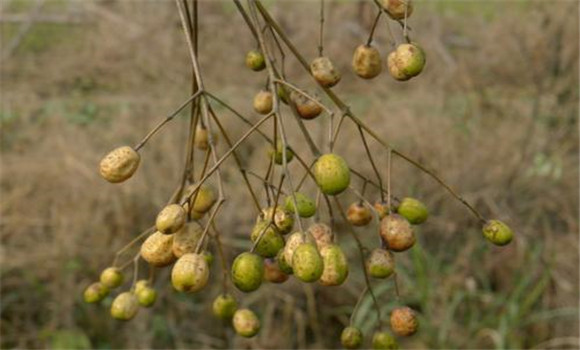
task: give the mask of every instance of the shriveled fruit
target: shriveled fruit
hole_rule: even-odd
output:
[[[314,282],[320,279],[324,269],[324,265],[323,260],[315,244],[309,243],[301,243],[296,249],[293,255],[292,264],[294,275],[300,280],[307,283]]]
[[[313,76],[321,85],[327,87],[331,87],[335,85],[339,82],[341,78],[341,74],[335,67],[331,60],[327,57],[322,56],[316,58],[311,62],[310,69]]]
[[[275,227],[266,220],[259,220],[254,227],[251,234],[251,240],[255,243],[261,235],[261,238],[255,249],[256,253],[263,257],[275,257],[278,253],[284,246],[284,240],[282,236]]]
[[[411,224],[416,225],[420,224],[426,221],[428,217],[428,211],[425,205],[420,201],[414,198],[406,197],[401,202],[397,208],[397,213],[407,219]]]
[[[157,216],[156,221],[156,227],[159,232],[166,234],[170,234],[174,233],[178,231],[183,227],[185,223],[187,218],[187,214],[185,210],[181,205],[175,204],[170,204],[162,209]]]
[[[396,340],[390,333],[386,332],[377,332],[373,335],[372,344],[372,348],[378,350],[395,350],[399,348],[398,344]]]
[[[235,312],[232,321],[233,327],[237,334],[241,336],[249,338],[255,336],[259,332],[260,328],[260,322],[258,318],[252,310],[246,309],[240,309]]]
[[[365,45],[361,45],[356,48],[354,53],[352,62],[352,66],[356,74],[362,78],[367,79],[371,79],[377,76],[381,73],[382,69],[381,59],[379,51],[374,47]]]
[[[148,286],[144,286],[138,289],[135,289],[135,294],[137,297],[139,305],[145,307],[151,307],[155,302],[157,298],[157,292],[152,288]]]
[[[405,18],[405,12],[407,17],[410,17],[413,11],[413,5],[412,0],[381,0],[382,7],[386,10],[390,17],[396,20],[401,20]]]
[[[263,70],[266,66],[265,59],[264,55],[259,51],[255,50],[250,50],[246,55],[245,62],[246,66],[254,71],[259,71]]]
[[[172,269],[171,278],[172,284],[177,291],[184,292],[196,292],[202,289],[207,285],[210,273],[208,263],[202,254],[188,253],[179,258]]]
[[[122,146],[111,151],[100,161],[100,175],[106,180],[112,183],[119,183],[124,181],[131,177],[134,174],[138,167],[140,162],[140,157],[139,153],[129,146]]]
[[[380,233],[383,239],[387,244],[389,249],[398,252],[404,251],[412,247],[416,240],[413,230],[409,222],[403,217],[397,214],[390,214],[381,220]]]
[[[321,106],[317,103],[311,99],[297,92],[293,92],[291,95],[291,98],[296,108],[298,114],[301,118],[309,120],[317,117],[321,114],[323,110]]]
[[[289,276],[280,269],[278,262],[274,259],[264,259],[264,280],[273,283],[282,283],[287,280]]]
[[[85,290],[83,294],[83,298],[86,303],[95,303],[99,302],[105,298],[109,294],[110,290],[104,285],[100,282],[95,282],[88,286]]]
[[[210,210],[217,200],[217,193],[213,186],[208,184],[203,184],[198,188],[198,193],[193,195],[192,198],[195,198],[195,201],[192,207],[192,212],[202,213],[202,214],[207,212]]]
[[[373,215],[371,211],[365,204],[358,202],[353,202],[349,207],[347,211],[347,218],[348,222],[355,226],[364,226],[368,224],[372,219]]]
[[[387,66],[390,74],[395,80],[402,81],[406,81],[412,78],[412,77],[407,75],[401,70],[397,64],[397,55],[396,51],[392,51],[387,57]]]
[[[199,124],[196,128],[195,135],[195,140],[194,140],[196,148],[200,149],[201,150],[206,150],[209,148],[210,144],[209,133],[208,129],[204,126]],[[214,145],[217,145],[218,138],[218,134],[214,132],[212,132],[212,141]]]
[[[285,258],[284,251],[286,250],[282,249],[278,253],[276,257],[276,261],[279,267],[282,272],[288,275],[293,274],[293,270],[292,268],[287,262]]]
[[[372,205],[378,214],[380,219],[382,219],[389,214],[389,212],[388,203],[384,201],[378,200]]]
[[[318,158],[313,167],[313,174],[319,187],[324,194],[331,195],[335,195],[344,191],[350,185],[350,170],[345,160],[336,154],[331,153],[329,154],[325,154]]]
[[[395,261],[393,255],[389,251],[379,248],[375,248],[372,252],[366,262],[366,267],[367,271],[371,277],[378,278],[386,278],[390,276],[394,273],[395,267]]]
[[[232,266],[232,280],[235,286],[240,290],[244,292],[251,292],[258,289],[262,283],[264,272],[264,264],[262,258],[255,254],[248,252],[244,252],[236,257]]]
[[[177,259],[172,250],[173,239],[173,235],[165,235],[158,231],[149,236],[142,244],[140,252],[142,258],[150,264],[157,267],[163,267],[172,264]]]
[[[298,209],[298,216],[306,218],[313,216],[316,212],[316,203],[309,197],[299,192],[295,192],[294,195]],[[290,195],[285,198],[285,204],[284,209],[290,213],[294,213],[294,198]]]
[[[194,253],[196,249],[203,232],[203,228],[195,221],[187,222],[184,227],[180,230],[176,232],[173,236],[172,250],[174,255],[179,258],[185,254],[190,253]]]
[[[347,326],[349,327],[344,328],[341,334],[341,343],[344,348],[349,349],[357,349],[362,345],[363,335],[360,329],[352,326]]]
[[[320,249],[333,243],[334,239],[334,236],[330,227],[323,223],[313,223],[308,229],[308,233],[310,233],[314,239],[319,250]]]
[[[131,319],[135,317],[139,309],[138,300],[134,293],[128,292],[124,292],[120,294],[113,300],[110,311],[112,317],[116,319],[126,321]]]
[[[293,256],[295,251],[297,247],[303,243],[311,243],[316,244],[316,241],[310,233],[303,234],[302,232],[294,232],[287,238],[285,246],[283,251],[284,253],[284,259],[287,264],[293,269]]]
[[[393,310],[391,314],[390,319],[391,328],[396,335],[403,336],[409,336],[414,334],[418,329],[418,322],[415,311],[408,307],[400,307]]]
[[[231,294],[225,293],[226,294],[221,294],[216,297],[213,302],[212,307],[213,315],[220,319],[227,320],[232,318],[237,309],[237,303],[235,299]]]
[[[275,226],[281,234],[286,234],[290,232],[294,224],[294,220],[293,216],[288,213],[279,206],[277,206],[275,212],[273,207],[266,208],[262,210],[261,216],[258,217],[257,221],[263,220],[268,221],[272,220]]]
[[[320,254],[323,261],[323,272],[319,280],[320,284],[324,286],[335,286],[340,285],[347,279],[349,272],[349,266],[345,255],[339,245],[331,244],[320,249]]]
[[[100,276],[100,280],[101,284],[110,289],[114,289],[118,287],[123,283],[124,277],[122,273],[118,268],[114,267],[109,267],[102,271]]]
[[[389,55],[390,60],[388,60],[389,70],[391,74],[395,79],[402,80],[407,80],[421,73],[426,63],[426,57],[424,51],[415,43],[406,43],[398,46],[395,52]]]
[[[510,227],[501,221],[497,220],[488,220],[484,226],[482,231],[485,238],[494,244],[499,246],[503,246],[508,244],[512,241],[514,234]]]
[[[282,142],[278,140],[276,147],[276,151],[272,145],[269,146],[268,151],[268,156],[271,160],[273,157],[274,163],[275,163],[279,165],[283,165],[283,160],[284,158]],[[288,163],[293,159],[294,155],[294,154],[288,145],[286,148],[286,162]]]
[[[253,106],[255,111],[261,114],[267,114],[271,112],[273,107],[273,98],[272,93],[268,91],[262,90],[256,94],[253,100]]]

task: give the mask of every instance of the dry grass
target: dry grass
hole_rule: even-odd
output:
[[[426,201],[433,216],[420,230],[419,246],[400,259],[403,300],[421,311],[422,331],[401,346],[416,348],[561,348],[578,346],[578,4],[564,2],[420,3],[412,20],[413,36],[429,52],[426,74],[404,85],[384,75],[370,82],[355,79],[349,68],[352,49],[364,40],[374,12],[364,3],[329,5],[325,51],[340,64],[345,79],[334,89],[351,103],[353,110],[389,141],[431,166],[488,216],[505,220],[518,231],[515,243],[500,250],[485,243],[473,218],[432,180],[397,159],[394,164],[393,189],[397,196],[413,195]],[[113,19],[87,10],[95,20],[83,25],[54,25],[53,36],[35,30],[11,59],[2,65],[1,166],[1,346],[7,348],[77,347],[110,348],[247,348],[327,348],[339,346],[338,336],[363,285],[353,240],[345,233],[338,238],[349,255],[353,271],[345,287],[326,289],[290,281],[283,286],[266,286],[243,300],[262,316],[264,329],[254,341],[242,341],[209,317],[209,300],[219,292],[219,282],[197,295],[183,296],[171,290],[166,272],[159,275],[160,302],[150,311],[143,311],[133,322],[121,325],[107,317],[107,307],[82,304],[81,292],[111,262],[114,252],[149,225],[180,177],[186,119],[176,120],[143,149],[143,165],[135,178],[117,187],[106,183],[97,174],[96,165],[103,154],[118,144],[135,144],[159,119],[188,96],[190,71],[173,2],[106,1],[90,4],[111,12]],[[223,2],[201,2],[201,60],[207,87],[252,118],[250,99],[263,84],[263,76],[243,68],[243,53],[256,45],[231,5]],[[254,214],[232,161],[225,170],[229,198],[218,226],[227,238],[229,260],[245,245]],[[316,54],[316,3],[283,3],[270,8],[309,58]],[[344,127],[337,150],[355,168],[372,175],[352,125]],[[247,167],[264,170],[263,143],[254,137],[240,150]],[[367,299],[356,320],[370,336],[375,315]],[[376,284],[385,313],[395,304],[391,282]],[[313,87],[295,61],[288,60],[288,77],[301,86]],[[245,129],[231,115],[219,109],[220,115],[236,140]],[[388,50],[385,24],[378,28],[377,40],[384,55]],[[292,128],[293,147],[308,158],[299,132]],[[385,155],[375,143],[371,146],[385,171]],[[357,232],[371,246],[372,232]],[[60,5],[51,3],[49,10],[61,11]],[[220,277],[216,263],[214,281]]]

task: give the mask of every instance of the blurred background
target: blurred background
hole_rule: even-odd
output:
[[[230,328],[211,318],[211,301],[220,291],[220,266],[214,262],[211,284],[199,294],[183,295],[172,290],[166,269],[158,274],[156,285],[160,298],[151,310],[142,309],[134,320],[124,324],[109,318],[110,295],[101,305],[83,304],[82,291],[113,261],[114,253],[147,227],[170,196],[181,175],[189,111],[185,110],[143,148],[140,171],[123,185],[112,185],[101,179],[96,168],[101,157],[116,146],[134,145],[160,120],[190,95],[191,69],[174,1],[136,1],[0,0],[1,49],[1,259],[0,346],[8,348],[339,348],[340,334],[364,285],[356,244],[339,221],[338,241],[348,255],[352,272],[344,286],[326,288],[298,283],[292,278],[283,285],[263,285],[257,292],[237,298],[260,315],[263,327],[259,335],[250,341],[235,336]],[[372,2],[326,1],[325,50],[344,74],[341,83],[333,88],[370,127],[398,147],[433,168],[488,217],[506,221],[516,232],[515,241],[501,249],[483,240],[477,220],[431,179],[396,157],[393,162],[393,194],[419,198],[429,206],[431,218],[418,229],[418,242],[412,250],[398,255],[400,299],[396,298],[392,280],[372,282],[384,316],[396,305],[407,304],[419,311],[421,328],[415,336],[399,340],[402,348],[579,348],[578,149],[578,3],[574,1],[444,1],[417,1],[409,24],[411,37],[427,51],[427,65],[422,75],[406,83],[396,82],[385,73],[367,82],[355,77],[350,66],[353,48],[365,42],[377,10]],[[252,98],[265,84],[265,73],[250,72],[244,65],[245,53],[257,45],[231,1],[200,1],[200,59],[206,87],[255,122],[260,118],[252,111]],[[249,245],[249,233],[256,216],[233,162],[227,161],[223,168],[228,200],[218,221],[229,261]],[[270,11],[309,60],[317,56],[318,1],[264,1]],[[352,166],[372,178],[373,173],[354,126],[346,120],[335,148]],[[263,174],[267,165],[264,140],[253,136],[239,150],[245,166]],[[370,298],[363,299],[355,320],[369,345],[377,320]],[[294,59],[288,55],[286,71],[290,81],[313,92],[316,87]],[[393,49],[388,26],[382,18],[373,41],[384,57]],[[234,140],[247,129],[229,111],[215,107]],[[307,159],[312,159],[286,106],[291,144]],[[369,249],[377,246],[376,226],[355,231]],[[323,139],[328,116],[307,123],[315,139]],[[386,174],[385,150],[370,142],[382,174]],[[400,43],[401,28],[392,21],[389,28]],[[339,198],[345,207],[356,198],[346,193]],[[367,198],[373,202],[380,196],[369,189]],[[228,150],[221,141],[219,153]]]

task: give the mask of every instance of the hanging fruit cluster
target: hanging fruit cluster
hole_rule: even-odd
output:
[[[129,320],[135,317],[140,307],[152,307],[158,295],[154,288],[154,269],[171,266],[171,284],[178,292],[193,293],[203,290],[211,280],[210,271],[213,256],[207,249],[210,238],[218,247],[222,268],[227,272],[223,292],[215,297],[212,309],[216,318],[229,321],[239,336],[252,338],[260,331],[260,319],[256,313],[243,305],[228,288],[230,283],[243,294],[257,291],[264,282],[283,283],[292,277],[303,283],[317,283],[323,286],[340,286],[348,278],[350,264],[338,241],[332,203],[346,223],[355,227],[368,226],[376,227],[381,244],[367,251],[353,231],[362,253],[366,286],[359,299],[372,292],[371,279],[396,279],[396,255],[410,249],[417,242],[414,226],[423,224],[429,216],[428,209],[420,200],[409,197],[398,199],[391,194],[391,156],[398,156],[432,177],[472,212],[482,225],[483,236],[492,243],[501,246],[510,243],[513,231],[500,220],[487,220],[447,184],[419,162],[389,145],[364,124],[330,88],[339,84],[343,75],[329,57],[323,55],[323,29],[324,4],[321,0],[321,22],[319,56],[308,63],[258,0],[249,0],[246,9],[238,1],[234,1],[258,44],[258,48],[246,53],[245,66],[256,72],[267,71],[266,87],[253,98],[253,109],[263,117],[254,123],[205,89],[193,38],[197,32],[187,0],[176,0],[193,66],[194,88],[191,97],[153,129],[136,147],[123,146],[111,151],[100,162],[100,175],[110,183],[120,183],[130,178],[138,169],[141,159],[139,151],[153,135],[188,105],[192,104],[188,142],[188,153],[183,178],[167,205],[159,211],[153,226],[138,236],[117,254],[114,263],[103,271],[99,280],[86,288],[84,298],[87,303],[97,303],[125,282],[122,270],[132,264],[134,268],[132,286],[114,298],[110,312],[114,319]],[[354,49],[352,71],[364,80],[380,76],[384,65],[395,80],[405,81],[417,76],[423,71],[426,62],[424,49],[408,38],[407,20],[414,10],[411,0],[376,0],[378,12],[367,42]],[[234,158],[256,208],[257,217],[248,236],[253,248],[236,256],[229,269],[224,255],[216,218],[225,199],[220,167],[229,156]],[[285,78],[283,62],[277,60],[268,43],[275,42],[282,57],[285,46],[312,77],[320,89],[334,104],[341,117],[336,127],[330,122],[328,143],[316,146],[305,127],[302,134],[316,160],[310,165],[292,148],[286,135],[281,103],[286,104],[301,126],[325,114],[332,120],[336,113],[319,98],[292,84]],[[343,120],[350,120],[357,126],[370,163],[375,171],[376,180],[354,171],[343,157],[332,150]],[[379,323],[371,341],[374,349],[397,349],[396,336],[411,336],[419,329],[417,312],[404,305],[394,308],[389,316],[390,332],[383,329],[379,305],[375,305]],[[268,145],[268,171],[263,176],[242,167],[237,151],[247,138],[258,129]],[[372,45],[374,31],[382,14],[401,25],[405,42],[397,45],[384,62],[377,47]],[[234,144],[212,108],[215,104],[224,106],[251,127]],[[386,188],[367,145],[368,136],[384,147],[387,159]],[[365,335],[351,322],[341,333],[341,344],[348,349],[361,348]],[[297,187],[288,166],[295,158],[306,173]],[[122,253],[141,242],[139,253],[127,263],[119,265],[116,260]],[[258,178],[265,186],[264,198],[260,198],[248,179],[248,174]],[[138,263],[141,259],[148,263],[151,278],[138,280]],[[339,199],[343,192],[349,192],[358,198],[344,210]],[[301,184],[309,180],[316,185],[317,193],[300,192]],[[373,204],[364,196],[367,185],[377,189],[373,198],[380,198]],[[194,171],[196,151],[205,155],[199,174]],[[260,130],[265,121],[274,119],[272,134]],[[354,175],[363,181],[362,192],[355,190],[351,180]],[[229,150],[219,155],[216,147],[219,138],[227,144]],[[329,221],[320,219],[321,200],[325,200]],[[318,147],[325,147],[327,152],[321,153]]]

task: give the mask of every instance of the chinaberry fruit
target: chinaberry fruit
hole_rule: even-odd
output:
[[[390,319],[391,328],[396,335],[403,336],[408,336],[412,335],[417,331],[418,327],[418,322],[415,311],[408,307],[400,307],[393,310],[391,314]]]
[[[253,104],[254,110],[258,113],[265,115],[271,112],[273,107],[273,100],[272,93],[268,91],[262,90],[256,94],[253,100]]]
[[[349,272],[349,266],[345,255],[340,246],[334,244],[330,244],[320,249],[320,255],[322,256],[323,264],[323,272],[319,279],[319,283],[324,286],[335,286],[340,285],[347,279]]]
[[[207,184],[203,184],[198,188],[198,193],[193,195],[192,198],[195,198],[195,201],[192,207],[191,211],[203,214],[210,210],[217,200],[217,193],[213,186]]]
[[[172,264],[177,259],[172,250],[173,240],[173,235],[166,235],[158,231],[156,231],[145,240],[141,246],[140,253],[143,259],[153,266],[158,267],[163,267]]]
[[[353,202],[347,210],[347,218],[348,222],[355,226],[364,226],[368,224],[372,219],[373,215],[371,211],[364,203],[358,202]]]
[[[389,212],[388,203],[384,201],[378,200],[372,205],[378,214],[380,219],[382,219],[386,216],[387,216]]]
[[[398,252],[404,251],[412,247],[416,240],[413,230],[409,222],[403,217],[397,214],[389,214],[381,220],[380,235],[387,244],[389,249]]]
[[[382,7],[386,10],[390,17],[396,20],[401,20],[405,18],[405,12],[407,17],[410,17],[413,11],[413,5],[412,0],[381,0]]]
[[[225,293],[217,296],[214,300],[212,305],[212,309],[214,316],[220,319],[225,320],[230,320],[233,316],[237,309],[237,303],[235,298],[231,294]]]
[[[407,80],[420,74],[425,66],[426,60],[425,51],[415,43],[406,43],[398,46],[396,50],[389,55],[388,62],[389,71],[393,77],[398,80]]]
[[[316,212],[316,203],[309,197],[299,192],[295,192],[294,196],[296,200],[298,214],[300,217],[307,218],[313,216]],[[294,205],[294,199],[292,195],[288,195],[285,199],[284,209],[288,212],[293,214],[295,210]]]
[[[381,350],[395,350],[399,348],[398,344],[396,340],[390,333],[386,332],[377,332],[373,335],[372,344],[372,349]]]
[[[304,243],[309,243],[316,244],[316,241],[310,233],[303,234],[302,232],[294,232],[287,238],[285,246],[283,251],[284,257],[285,262],[293,269],[293,256],[297,247]]]
[[[157,298],[157,292],[151,287],[147,284],[148,285],[145,285],[135,289],[135,294],[137,297],[139,305],[145,307],[151,307],[155,302]]]
[[[110,290],[104,285],[100,282],[95,282],[90,285],[85,289],[83,294],[83,298],[86,303],[95,303],[99,302],[105,298],[109,294]]]
[[[278,263],[275,259],[264,259],[264,280],[271,283],[281,283],[285,282],[288,278],[288,274],[284,273],[281,269]]]
[[[349,349],[357,349],[362,345],[363,335],[360,329],[353,326],[349,326],[344,328],[341,334],[341,343],[344,348]]]
[[[278,140],[275,150],[272,144],[268,148],[268,156],[271,160],[273,158],[274,162],[279,165],[283,165],[284,156],[282,143]],[[286,148],[286,160],[288,164],[293,158],[294,154],[288,145]]]
[[[294,276],[300,280],[307,283],[314,282],[320,279],[324,269],[324,262],[315,244],[311,243],[301,243],[296,249],[292,258],[292,264]]]
[[[100,163],[100,175],[106,180],[112,183],[119,183],[124,181],[131,177],[134,174],[138,167],[140,162],[140,157],[139,153],[129,146],[123,146],[113,150],[102,159]]]
[[[305,96],[297,92],[293,92],[291,95],[291,99],[295,105],[298,115],[303,119],[309,120],[314,119],[320,115],[323,110],[320,104]]]
[[[259,220],[254,227],[251,234],[251,241],[255,243],[260,237],[260,240],[257,244],[255,249],[256,253],[263,257],[269,258],[271,257],[275,257],[284,246],[284,240],[282,236],[278,231],[273,224],[271,224],[266,220]]]
[[[158,231],[164,234],[172,234],[180,230],[184,226],[187,219],[187,214],[185,210],[181,205],[177,204],[170,204],[165,207],[161,210],[157,216],[156,221],[156,227]]]
[[[381,73],[382,67],[380,53],[374,46],[361,45],[356,48],[354,53],[352,62],[352,66],[356,74],[360,77],[366,79],[371,79],[377,76]]]
[[[315,59],[311,62],[310,69],[313,76],[322,86],[327,87],[331,87],[335,85],[339,82],[341,78],[341,74],[335,67],[331,60],[327,57],[322,56]]]
[[[281,207],[277,206],[275,212],[273,207],[266,208],[262,210],[261,216],[257,217],[257,222],[263,220],[268,221],[272,221],[278,231],[283,234],[287,234],[291,231],[294,224],[294,220],[293,216],[288,213],[284,210]]]
[[[179,258],[185,254],[190,253],[194,253],[201,238],[203,232],[203,228],[195,221],[191,221],[187,223],[186,222],[185,226],[174,234],[173,235],[172,250],[174,255]]]
[[[514,234],[510,227],[501,221],[497,220],[488,220],[484,226],[482,231],[485,238],[494,244],[499,246],[503,246],[508,244],[512,241]]]
[[[208,130],[205,126],[201,125],[197,125],[195,133],[195,147],[201,150],[206,150],[210,147],[209,132]],[[218,140],[218,136],[216,132],[212,132],[212,142],[216,145]]]
[[[278,253],[276,257],[276,261],[279,267],[282,272],[288,275],[293,274],[293,270],[290,264],[287,263],[284,253],[284,249],[283,249],[278,252]]]
[[[325,154],[318,158],[315,163],[312,171],[318,185],[323,193],[329,195],[335,195],[344,191],[350,185],[350,170],[345,160],[341,157],[332,153]]]
[[[122,273],[118,268],[114,267],[109,267],[102,271],[100,278],[100,283],[109,289],[114,289],[118,287],[123,283],[124,277]]]
[[[366,267],[367,271],[371,277],[378,278],[386,278],[390,276],[394,273],[395,267],[395,263],[393,255],[388,251],[383,249],[377,248],[372,251],[366,262]]]
[[[406,197],[401,202],[397,208],[397,213],[407,219],[411,224],[416,225],[420,224],[426,221],[429,214],[427,209],[425,205],[420,201],[414,198]]]
[[[238,335],[249,338],[255,336],[259,332],[260,328],[260,322],[258,318],[252,310],[246,309],[238,309],[233,316],[232,324],[234,329]]]
[[[210,272],[209,266],[205,258],[202,254],[188,253],[179,258],[173,267],[171,274],[171,281],[175,289],[181,292],[196,292],[204,288],[208,283]]]
[[[236,257],[233,263],[231,272],[234,285],[241,291],[246,292],[251,292],[257,290],[260,286],[262,282],[264,273],[264,266],[263,259],[258,255],[248,252],[244,252]]]
[[[308,229],[308,233],[311,234],[314,239],[319,250],[320,250],[324,247],[329,245],[333,243],[334,239],[334,235],[332,232],[331,228],[327,225],[323,223],[313,223]]]
[[[266,66],[265,58],[261,52],[256,50],[251,50],[246,54],[245,63],[247,67],[254,71],[259,71],[263,70]]]
[[[135,317],[139,309],[139,305],[138,300],[135,294],[131,292],[123,292],[116,297],[113,301],[111,306],[110,313],[112,317],[118,320],[128,321]]]

